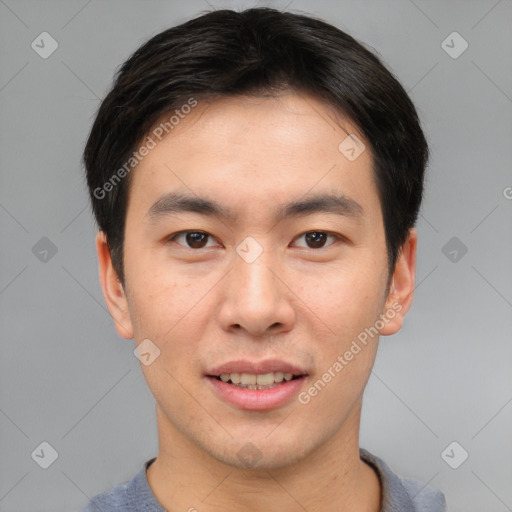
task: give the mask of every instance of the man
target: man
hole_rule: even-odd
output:
[[[121,67],[113,87],[101,105],[83,155],[93,208],[100,229],[97,239],[101,285],[119,335],[135,341],[144,376],[157,404],[159,455],[145,463],[133,480],[93,499],[85,511],[340,511],[445,511],[444,495],[419,483],[396,475],[382,460],[358,446],[363,392],[373,365],[380,336],[398,332],[413,298],[417,236],[414,227],[421,201],[428,148],[413,105],[400,84],[373,54],[341,30],[310,17],[263,8],[242,11],[214,11],[158,34],[136,51]]]

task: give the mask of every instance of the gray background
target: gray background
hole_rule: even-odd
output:
[[[210,7],[206,1],[4,1],[0,1],[0,170],[0,219],[2,231],[0,285],[1,349],[0,364],[0,511],[78,511],[92,496],[132,477],[144,461],[158,453],[153,402],[133,353],[134,343],[117,337],[98,283],[93,224],[80,164],[81,153],[97,107],[110,86],[115,69],[147,38]],[[418,108],[433,151],[420,223],[416,299],[401,333],[384,339],[367,389],[362,422],[361,445],[383,458],[396,472],[423,480],[445,492],[451,512],[512,511],[512,236],[512,51],[512,0],[468,1],[375,0],[334,2],[290,0],[266,3],[282,9],[305,11],[320,16],[375,48],[405,86]],[[467,50],[455,59],[444,50],[441,43],[455,30],[470,44]],[[58,42],[58,49],[44,60],[30,45],[45,30]],[[49,469],[42,469],[31,455],[46,440],[59,454]],[[210,2],[211,6],[241,8],[256,2]],[[463,448],[470,457],[455,470],[444,461],[460,462]],[[447,459],[440,455],[452,441],[459,443]],[[452,53],[462,48],[460,39],[448,40]]]

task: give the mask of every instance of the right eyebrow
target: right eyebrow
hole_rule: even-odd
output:
[[[187,212],[197,213],[203,215],[234,220],[234,214],[220,205],[208,199],[182,193],[170,192],[160,197],[149,209],[145,216],[151,221],[155,222],[159,220],[163,217],[169,216],[176,213]]]

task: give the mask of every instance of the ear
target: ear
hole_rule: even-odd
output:
[[[101,231],[97,234],[96,241],[96,245],[99,263],[99,278],[107,306],[114,321],[117,332],[124,338],[129,339],[134,337],[133,329],[129,313],[128,304],[124,289],[112,264],[110,250],[108,246],[105,233]]]
[[[414,292],[416,261],[417,239],[417,231],[413,228],[410,229],[408,237],[401,250],[397,260],[392,278],[391,283],[382,317],[385,325],[380,331],[380,335],[392,335],[399,331],[402,326],[404,318],[412,303]]]

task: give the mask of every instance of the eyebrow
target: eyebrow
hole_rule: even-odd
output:
[[[183,193],[170,192],[160,197],[148,210],[146,217],[149,221],[154,223],[165,217],[185,212],[190,212],[231,221],[236,220],[236,214],[227,208],[209,199]],[[299,217],[319,213],[330,213],[347,217],[359,217],[363,215],[364,211],[361,205],[354,200],[342,194],[317,194],[291,202],[278,208],[275,213],[274,218],[277,222],[293,217]]]

